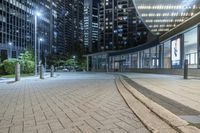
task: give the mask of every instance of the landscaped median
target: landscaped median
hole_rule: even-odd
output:
[[[5,60],[1,62],[0,63],[0,77],[7,78],[14,78],[15,76],[15,68],[18,61],[20,65],[21,74],[23,75],[21,75],[22,77],[25,76],[25,77],[28,76],[32,76],[34,71],[34,67],[33,54],[32,56],[31,52],[27,51],[25,53],[21,53],[18,59],[12,59],[12,58]]]
[[[130,85],[121,77],[118,79],[117,84],[120,94],[121,94],[128,105],[132,110],[141,120],[151,132],[166,132],[170,133],[174,132],[189,133],[200,133],[200,129],[197,128],[193,126],[189,126],[191,125],[186,121],[180,118],[172,113],[166,109],[145,96]]]

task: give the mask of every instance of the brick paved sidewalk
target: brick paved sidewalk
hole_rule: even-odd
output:
[[[0,133],[20,133],[24,132],[29,133],[72,133],[70,132],[79,133],[93,133],[97,132],[108,133],[117,132],[121,133],[126,132],[135,133],[147,133],[148,131],[134,114],[133,114],[119,94],[114,83],[114,77],[106,74],[73,74],[67,73],[55,78],[42,80],[34,79],[35,80],[29,79],[16,83],[0,83]]]

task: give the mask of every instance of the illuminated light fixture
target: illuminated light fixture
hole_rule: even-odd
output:
[[[36,16],[40,17],[42,15],[41,12],[37,11],[35,13]]]
[[[43,38],[40,38],[39,41],[43,41]]]
[[[12,46],[13,43],[11,42],[7,43],[10,45],[8,46]]]

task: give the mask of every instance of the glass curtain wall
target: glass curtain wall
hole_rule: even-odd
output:
[[[150,49],[146,49],[145,51],[144,49],[144,54],[143,58],[144,56],[143,60],[144,58],[143,63],[143,68],[150,68],[150,63],[151,65],[150,60],[150,56],[151,58],[150,53]]]
[[[98,58],[98,69],[101,70],[106,70],[107,58],[106,60],[107,56],[105,55],[99,55]]]
[[[112,57],[109,57],[109,69],[110,69],[114,70],[114,57],[110,56]]]
[[[138,57],[139,61],[139,68],[143,68],[144,60],[144,51],[140,51],[139,54],[139,59]]]
[[[121,59],[119,63],[120,63],[120,67],[121,71],[126,70],[124,69],[128,68],[127,62],[128,58],[127,60],[128,56],[129,55],[123,55],[122,54]]]
[[[163,47],[164,49],[164,55],[163,64],[164,68],[171,68],[171,48],[170,41],[166,41],[168,42],[165,42]]]
[[[120,55],[109,57],[109,68],[110,68],[116,71],[122,71],[127,69],[136,68],[164,68],[168,69],[173,68],[181,68],[182,62],[184,62],[184,58],[188,60],[189,68],[198,68],[198,28],[196,27],[192,29],[172,39],[172,38],[159,45],[140,51],[123,55]],[[107,69],[106,64],[107,66],[107,56],[103,54],[104,55],[97,55],[92,57],[93,69],[97,70],[100,69]]]
[[[97,56],[92,56],[92,70],[97,70]]]
[[[151,58],[150,56],[151,60],[150,64],[151,62],[151,68],[157,68],[158,66],[158,62],[159,62],[157,58],[157,47],[153,47],[152,49],[151,47]]]
[[[114,59],[114,67],[115,71],[118,71],[120,67],[119,63],[120,57],[121,56],[115,56]]]
[[[135,53],[130,56],[132,56],[131,58],[131,62],[132,66],[131,64],[132,68],[138,68],[138,53]]]
[[[157,48],[156,51],[156,58],[157,56],[156,63],[156,68],[160,68],[162,66],[160,64],[161,60],[160,56],[161,52],[160,54],[161,50],[161,46],[159,45],[157,45],[156,48]]]
[[[195,28],[185,33],[184,34],[184,59],[187,59],[188,61],[189,66],[187,67],[192,68],[197,68],[198,57],[197,50],[198,50],[197,43],[198,42],[197,35],[197,28]]]
[[[131,62],[132,58],[131,60],[132,57],[130,53],[128,56],[128,60],[127,64],[128,62],[128,67],[129,69],[132,68]]]
[[[159,66],[160,68],[164,68],[164,44],[162,42],[161,45],[159,47],[159,52],[160,50],[159,55]]]

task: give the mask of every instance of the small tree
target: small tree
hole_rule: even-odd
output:
[[[33,59],[34,61],[33,53],[30,51],[26,51],[25,53],[21,53],[19,57],[19,59],[21,66],[22,73],[27,73],[25,74],[32,73],[34,72],[34,63]]]
[[[72,66],[74,66],[74,63],[76,67],[77,62],[73,60],[75,59],[68,59],[65,63],[65,65]]]
[[[21,53],[19,57],[20,60],[25,61],[34,61],[34,58],[32,53],[30,52],[32,51],[26,51],[25,53]]]
[[[67,60],[66,56],[54,53],[55,54],[51,54],[47,55],[47,63],[50,67],[51,65],[58,66],[66,64],[65,63],[66,58]]]

